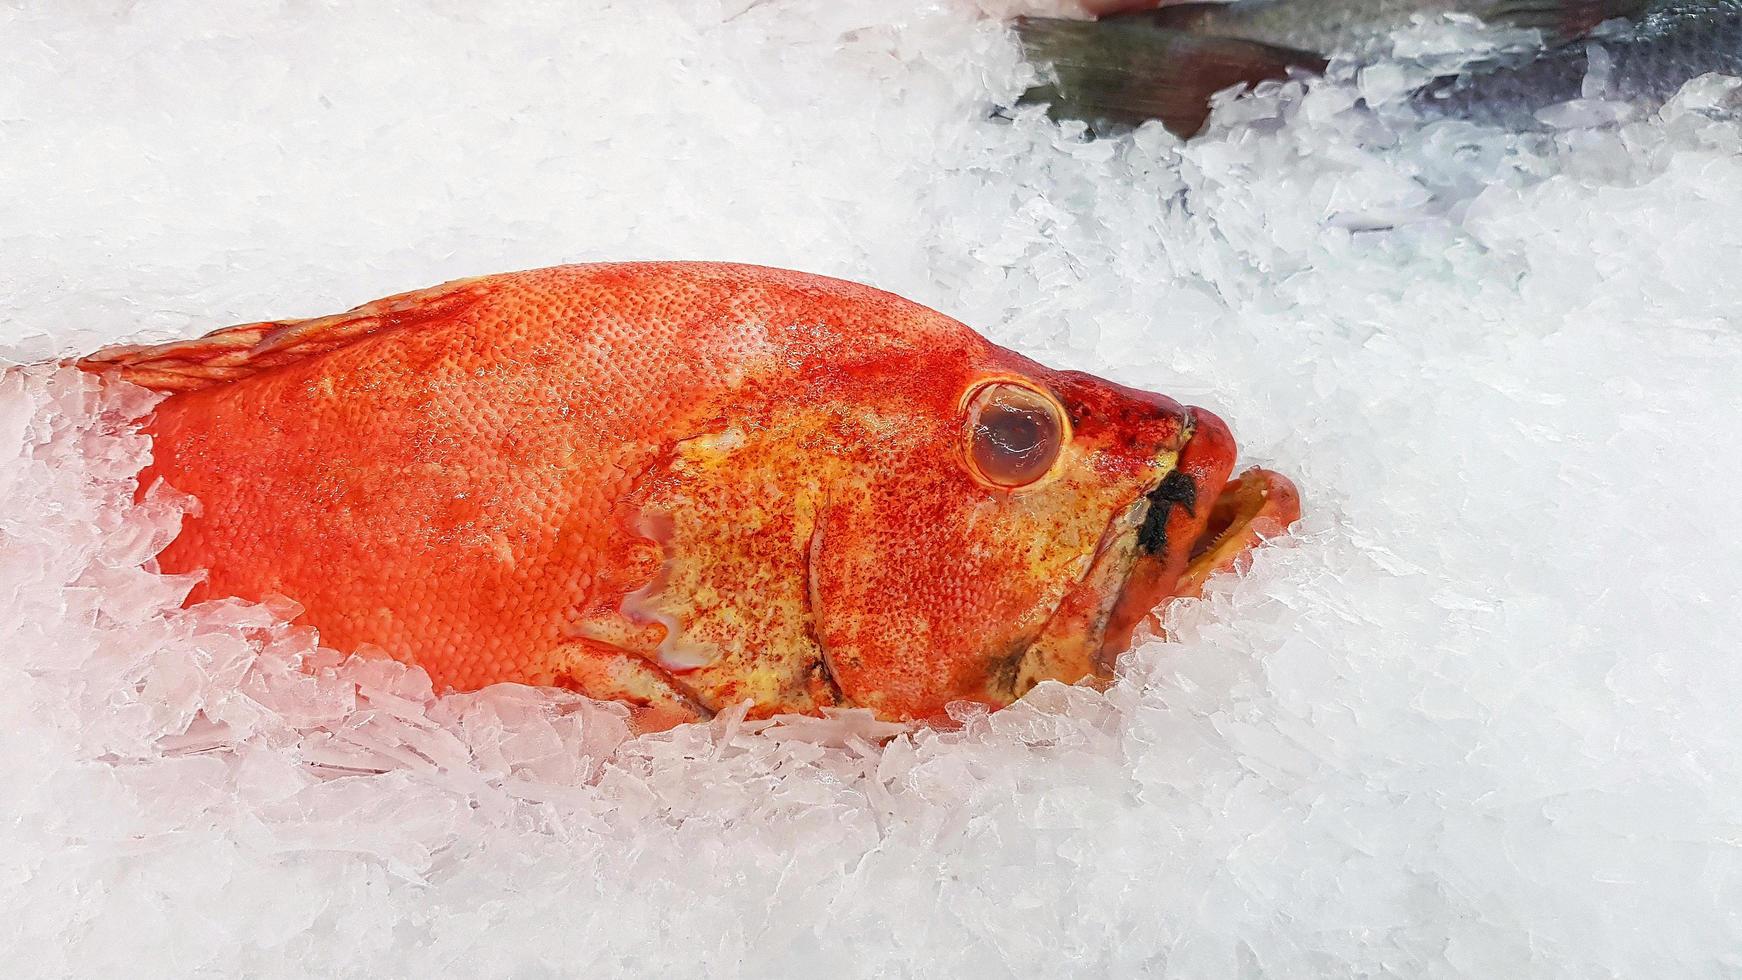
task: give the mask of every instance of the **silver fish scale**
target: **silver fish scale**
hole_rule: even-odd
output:
[[[1461,75],[1431,84],[1416,95],[1414,102],[1427,113],[1514,127],[1527,127],[1537,122],[1540,110],[1584,97],[1587,75],[1595,68],[1597,94],[1609,99],[1661,104],[1689,80],[1710,72],[1742,76],[1742,0],[1706,0],[1655,4],[1634,27],[1604,39],[1572,44],[1545,52],[1523,64],[1474,66]]]

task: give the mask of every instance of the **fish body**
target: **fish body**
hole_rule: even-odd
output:
[[[1128,22],[1200,36],[1234,38],[1310,51],[1325,56],[1371,56],[1395,32],[1411,26],[1419,18],[1434,18],[1454,14],[1472,17],[1492,26],[1540,29],[1552,44],[1584,35],[1607,19],[1640,15],[1646,9],[1646,0],[1233,0],[1229,2],[1169,3],[1142,10],[1131,10],[1098,23]]]
[[[1311,51],[1244,38],[1212,36],[1160,26],[1151,17],[1128,15],[1093,21],[1019,17],[1015,25],[1027,58],[1052,76],[1022,93],[1019,103],[1045,105],[1051,118],[1081,120],[1103,135],[1157,120],[1177,136],[1190,137],[1201,130],[1210,115],[1212,97],[1223,90],[1287,78],[1298,73],[1323,73],[1328,59]]]
[[[1742,3],[1737,0],[1665,0],[1654,4],[1635,22],[1584,43],[1565,45],[1524,61],[1477,65],[1457,75],[1437,79],[1412,97],[1413,104],[1429,115],[1466,119],[1517,128],[1530,127],[1541,121],[1546,110],[1587,97],[1608,98],[1655,106],[1667,100],[1689,81],[1708,72],[1742,77]]]
[[[1226,427],[1210,413],[1077,373],[1053,371],[985,340],[955,320],[876,289],[800,273],[720,263],[579,265],[466,280],[377,301],[336,317],[235,326],[193,341],[101,352],[81,364],[169,393],[147,423],[155,456],[140,485],[162,479],[199,502],[159,561],[163,571],[205,573],[189,598],[292,599],[330,647],[374,650],[425,668],[439,689],[470,690],[500,681],[559,686],[630,704],[643,728],[658,729],[748,701],[757,715],[861,705],[890,720],[935,719],[953,699],[1005,705],[1042,680],[1100,677],[1156,603],[1233,561],[1260,535],[1280,533],[1298,510],[1286,480],[1264,472],[1224,494],[1235,451]]]
[[[1668,38],[1666,17],[1686,29],[1713,34],[1697,59],[1668,40],[1633,45],[1630,56],[1657,91],[1665,79],[1691,79],[1690,65],[1697,62],[1721,71],[1726,58],[1718,53],[1727,0],[1671,0],[1649,7],[1645,0],[1235,0],[1229,3],[1185,3],[1127,12],[1093,21],[1019,17],[1015,28],[1031,61],[1048,66],[1054,77],[1024,92],[1021,102],[1047,105],[1054,118],[1081,119],[1102,131],[1119,130],[1154,118],[1182,137],[1196,134],[1208,118],[1210,98],[1224,89],[1323,71],[1333,55],[1369,61],[1383,55],[1383,42],[1419,15],[1467,14],[1493,25],[1541,30],[1543,45],[1511,51],[1508,58],[1474,65],[1458,77],[1494,76],[1455,92],[1451,75],[1428,87],[1420,104],[1479,118],[1578,95],[1584,47],[1571,42],[1614,18],[1643,18],[1638,29],[1647,36]]]
[[[1364,53],[1395,31],[1408,27],[1418,14],[1431,17],[1452,13],[1481,17],[1492,9],[1492,0],[1236,0],[1226,3],[1209,2],[1176,4],[1129,14],[1129,19],[1144,22],[1154,28],[1205,36],[1236,38],[1311,51],[1325,56]]]

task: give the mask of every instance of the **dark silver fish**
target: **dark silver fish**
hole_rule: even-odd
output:
[[[1648,0],[1235,0],[1231,2],[1168,3],[1150,10],[1129,12],[1117,18],[1143,22],[1150,27],[1207,36],[1235,38],[1332,55],[1366,55],[1396,31],[1409,26],[1417,15],[1461,14],[1475,17],[1490,26],[1539,29],[1551,44],[1583,36],[1605,20],[1640,15]]]
[[[1422,12],[1424,0],[1239,0],[1230,4],[1182,4],[1087,22],[1025,17],[1016,26],[1030,61],[1050,65],[1054,80],[1027,90],[1020,102],[1048,105],[1052,117],[1085,120],[1099,132],[1116,131],[1155,118],[1181,137],[1194,135],[1207,119],[1209,98],[1225,88],[1325,70],[1326,52],[1345,53],[1377,36],[1372,32],[1403,13]],[[1474,12],[1478,1],[1491,21],[1544,28],[1545,45],[1465,68],[1461,73],[1436,80],[1415,95],[1416,104],[1431,113],[1500,122],[1527,122],[1541,108],[1581,97],[1589,68],[1608,69],[1606,94],[1617,97],[1663,100],[1687,80],[1709,71],[1738,73],[1742,47],[1736,37],[1742,0],[1659,0],[1647,7],[1638,0],[1427,0],[1436,10]],[[1639,18],[1599,38],[1571,40],[1618,13]],[[1314,24],[1305,12],[1333,9],[1351,18],[1358,10],[1367,20]]]
[[[1415,94],[1412,101],[1427,113],[1522,129],[1542,120],[1547,109],[1594,96],[1652,106],[1662,104],[1692,79],[1709,72],[1742,77],[1742,0],[1667,0],[1653,5],[1637,22],[1614,34],[1556,48],[1520,64],[1475,65],[1456,76],[1438,79]]]

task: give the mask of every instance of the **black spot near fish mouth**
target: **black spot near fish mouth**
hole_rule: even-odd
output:
[[[1190,477],[1176,469],[1168,473],[1156,488],[1145,495],[1150,505],[1147,513],[1138,531],[1137,543],[1146,554],[1161,555],[1167,548],[1166,524],[1174,506],[1182,506],[1189,515],[1193,515],[1196,499],[1196,484]]]

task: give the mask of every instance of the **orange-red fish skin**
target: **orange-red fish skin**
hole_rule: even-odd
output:
[[[319,622],[325,641],[342,648],[368,643],[423,665],[438,685],[468,690],[503,680],[547,680],[545,652],[567,641],[562,618],[549,613],[599,603],[615,605],[651,574],[652,555],[636,560],[638,537],[618,524],[618,505],[675,438],[716,428],[718,379],[761,351],[740,323],[790,324],[796,332],[827,325],[835,338],[896,333],[915,348],[961,356],[965,338],[895,297],[867,288],[745,267],[678,268],[656,265],[558,268],[460,285],[425,317],[432,295],[402,301],[409,309],[389,327],[338,352],[289,364],[240,384],[218,385],[178,395],[161,404],[151,424],[155,461],[144,480],[161,475],[205,505],[159,559],[165,571],[212,570],[193,597],[290,595]]]
[[[859,703],[889,718],[934,718],[951,699],[1006,703],[1020,694],[1014,665],[1087,568],[1113,516],[1139,499],[1191,435],[1190,413],[1166,398],[1043,367],[926,308],[869,287],[777,269],[708,263],[637,263],[563,267],[468,280],[377,301],[336,317],[239,326],[191,342],[101,353],[83,363],[170,392],[148,424],[155,455],[141,486],[160,478],[199,499],[199,509],[159,559],[165,572],[208,571],[190,598],[289,596],[334,648],[374,648],[427,669],[438,689],[468,690],[503,681],[564,686],[635,705],[644,728],[661,728],[748,699],[758,714]],[[1002,377],[1043,390],[1072,414],[1073,438],[1054,477],[1015,492],[978,482],[962,463],[963,403],[976,386]],[[1231,439],[1196,441],[1182,459],[1212,499],[1233,462]],[[1149,576],[1157,600],[1180,571],[1207,514],[1173,514],[1166,572]]]

